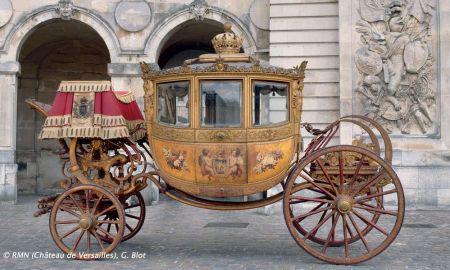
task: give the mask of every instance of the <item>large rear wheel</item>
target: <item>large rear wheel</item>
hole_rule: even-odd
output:
[[[287,181],[283,203],[284,216],[288,228],[295,241],[307,252],[317,258],[335,264],[356,264],[367,260],[379,254],[388,247],[399,233],[404,217],[404,195],[400,181],[390,165],[373,152],[363,148],[352,146],[333,146],[316,151],[303,158],[295,168]]]

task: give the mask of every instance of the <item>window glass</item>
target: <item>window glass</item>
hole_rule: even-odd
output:
[[[253,81],[253,125],[268,125],[280,123],[288,121],[289,114],[288,113],[288,84],[285,83],[262,81]]]
[[[158,106],[157,117],[158,122],[168,124],[179,126],[189,126],[189,81],[181,81],[178,82],[161,83],[157,85]]]
[[[240,127],[242,120],[241,114],[242,108],[242,81],[238,80],[205,80],[200,82],[201,88],[201,120],[202,126],[211,127]]]

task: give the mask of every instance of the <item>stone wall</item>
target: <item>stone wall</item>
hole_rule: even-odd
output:
[[[302,61],[307,60],[308,64],[306,72],[304,92],[304,102],[302,116],[302,121],[311,123],[321,129],[327,124],[336,120],[339,116],[339,24],[338,1],[310,0],[270,0],[270,64],[290,68],[301,63]],[[303,132],[306,144],[312,136]]]

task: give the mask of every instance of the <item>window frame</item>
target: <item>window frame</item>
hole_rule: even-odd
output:
[[[250,99],[249,103],[250,111],[249,110],[250,116],[250,128],[268,128],[282,126],[291,123],[291,116],[292,112],[291,103],[291,82],[286,80],[281,80],[274,78],[258,78],[252,77],[249,84],[250,88],[249,90],[250,94],[249,95]],[[254,86],[255,82],[281,83],[286,84],[287,86],[286,104],[287,114],[287,119],[284,121],[272,124],[256,125],[254,122]]]
[[[198,106],[197,111],[198,115],[197,118],[198,124],[198,128],[202,130],[213,129],[221,130],[232,129],[244,129],[246,126],[246,112],[245,108],[247,105],[247,101],[245,97],[246,87],[246,83],[247,81],[245,76],[232,76],[228,77],[222,76],[218,76],[214,77],[198,77],[196,82],[197,90]],[[241,84],[241,95],[240,118],[240,124],[235,126],[226,126],[222,127],[208,126],[202,124],[202,90],[201,85],[202,81],[239,81]]]
[[[172,128],[179,128],[181,129],[192,128],[193,124],[193,119],[192,108],[193,104],[192,102],[193,94],[192,96],[193,89],[193,85],[192,78],[188,77],[183,77],[175,79],[170,78],[163,80],[156,80],[154,83],[154,100],[155,100],[153,120],[156,124]],[[179,82],[188,82],[188,103],[187,101],[188,107],[188,125],[181,125],[171,124],[159,121],[158,106],[159,108],[159,93],[158,86],[161,84],[174,83]]]

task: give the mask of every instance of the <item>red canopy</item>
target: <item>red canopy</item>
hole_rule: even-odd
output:
[[[42,139],[53,139],[70,137],[111,139],[125,137],[131,137],[135,140],[139,140],[145,136],[144,118],[136,102],[133,94],[128,91],[115,91],[111,90],[110,82],[100,81],[83,82],[75,81],[67,81],[61,83],[52,106],[39,137]]]

